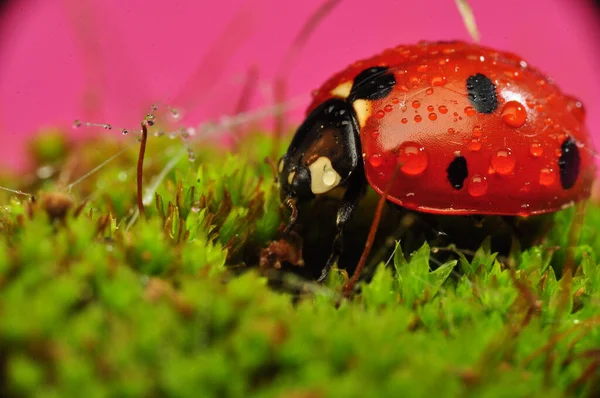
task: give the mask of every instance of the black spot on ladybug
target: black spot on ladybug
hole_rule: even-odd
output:
[[[479,73],[468,77],[466,85],[469,100],[477,112],[487,114],[494,112],[498,106],[496,91],[496,87],[492,81],[489,78],[482,74]]]
[[[570,137],[565,140],[561,146],[561,155],[558,162],[560,173],[560,178],[563,189],[569,189],[573,187],[578,177],[581,160],[579,150],[574,140]]]
[[[349,100],[352,101],[359,99],[370,100],[376,100],[384,98],[391,92],[393,87],[396,83],[394,75],[390,72],[388,67],[373,67],[364,70],[355,77],[351,91],[349,96]]]
[[[468,174],[467,162],[464,156],[459,156],[454,159],[450,164],[447,169],[447,176],[448,180],[454,189],[459,190],[463,187],[464,180],[467,178]]]

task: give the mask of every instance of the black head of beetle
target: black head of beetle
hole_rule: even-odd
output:
[[[326,101],[313,110],[298,129],[292,141],[286,154],[280,160],[278,166],[281,201],[293,211],[288,225],[288,229],[294,224],[297,214],[296,208],[299,203],[312,199],[316,195],[325,193],[345,183],[358,166],[360,150],[359,129],[354,110],[349,103],[341,99],[331,99]]]

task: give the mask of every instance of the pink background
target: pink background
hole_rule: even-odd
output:
[[[1,136],[0,161],[3,167],[24,165],[24,141],[45,126],[67,126],[72,134],[83,136],[93,133],[88,129],[70,130],[71,122],[77,118],[111,123],[116,126],[135,127],[151,104],[160,100],[186,110],[185,125],[195,125],[234,111],[247,71],[254,67],[260,81],[250,104],[253,108],[272,103],[271,84],[284,55],[309,15],[322,4],[322,0],[287,1],[279,0],[174,0],[170,1],[132,0],[20,0],[11,3],[0,24],[0,131]],[[595,8],[587,0],[505,0],[501,1],[471,0],[480,30],[482,44],[514,52],[552,76],[564,91],[578,95],[588,110],[588,124],[597,143],[600,135],[600,22]],[[352,61],[398,44],[427,40],[469,39],[453,0],[371,1],[345,0],[323,20],[293,63],[289,83],[289,96],[302,98],[289,120],[298,122],[310,93],[329,76]],[[116,130],[104,134],[119,134]],[[194,79],[194,70],[200,77]]]

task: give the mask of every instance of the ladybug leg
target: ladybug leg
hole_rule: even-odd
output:
[[[358,168],[350,178],[347,189],[343,196],[341,204],[337,211],[336,224],[337,232],[333,242],[331,252],[326,264],[322,270],[320,277],[318,279],[318,283],[326,280],[330,270],[342,251],[343,232],[346,225],[351,218],[361,198],[364,194],[366,186],[366,181],[363,170]]]

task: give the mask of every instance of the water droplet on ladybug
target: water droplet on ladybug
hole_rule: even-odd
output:
[[[376,118],[381,119],[385,116],[385,112],[381,110],[380,110],[375,113]]]
[[[428,116],[431,121],[433,121],[437,119],[437,114],[435,113],[430,113]]]
[[[530,154],[534,157],[540,157],[543,153],[543,146],[539,143],[535,142],[537,143],[532,143],[530,146]]]
[[[503,106],[501,116],[504,123],[509,126],[517,128],[522,126],[525,122],[527,117],[527,112],[524,106],[520,102],[516,101],[509,101]]]
[[[558,149],[555,149],[555,153],[556,157],[560,158],[562,155],[562,150],[560,148],[556,148]]]
[[[427,95],[432,95],[434,93],[434,89],[430,87],[430,88],[427,89],[426,92]]]
[[[402,124],[406,124],[408,121],[408,119],[406,118],[402,118],[401,121]]]
[[[427,109],[429,112],[433,112],[435,108],[433,107],[435,106],[429,105],[427,108]]]
[[[381,154],[376,153],[369,156],[368,160],[371,166],[376,167],[378,167],[382,165],[382,159]]]
[[[420,101],[416,100],[412,102],[412,107],[416,109],[420,107],[421,105]]]
[[[542,168],[540,172],[539,181],[540,185],[545,186],[547,187],[552,185],[555,182],[556,178],[556,174],[553,170],[552,168]]]
[[[417,175],[422,173],[427,168],[428,162],[428,156],[424,148],[418,143],[408,141],[410,142],[405,142],[399,147],[398,156],[398,160],[401,164],[401,171],[408,175]]]
[[[448,108],[447,107],[442,105],[438,107],[438,111],[442,114],[446,114],[448,112]]]
[[[516,161],[514,156],[509,148],[502,148],[497,151],[492,157],[491,161],[491,165],[496,172],[501,175],[509,175],[513,173],[515,167]]]
[[[398,104],[400,102],[399,98],[392,98],[392,100],[391,100],[393,104]]]
[[[574,116],[578,121],[583,123],[585,121],[586,115],[586,111],[584,106],[581,101],[573,97],[567,96],[567,108]]]
[[[464,109],[464,112],[466,116],[472,116],[476,114],[476,110],[472,107],[469,106]]]
[[[414,76],[410,78],[410,81],[413,86],[418,86],[420,84],[420,80],[419,77]]]
[[[456,132],[454,128],[448,128],[448,130],[447,130],[449,134],[454,134]]]
[[[474,137],[480,137],[482,134],[482,130],[480,126],[474,126],[472,132]]]
[[[392,106],[388,104],[389,105],[385,105],[384,110],[389,113],[390,112],[394,109],[393,108]]]
[[[419,123],[420,122],[422,121],[422,117],[420,115],[416,115],[414,118],[415,122]]]
[[[471,196],[476,197],[482,196],[486,194],[488,189],[488,183],[486,177],[478,174],[474,174],[471,178],[468,185],[468,191]]]
[[[378,130],[374,130],[370,132],[372,133],[370,134],[372,139],[375,140],[379,137],[379,133],[380,134]]]
[[[481,149],[482,145],[480,138],[474,138],[470,141],[469,145],[469,149],[472,151],[478,151]]]
[[[431,85],[434,86],[440,86],[446,83],[446,78],[441,76],[435,76],[431,78]]]

